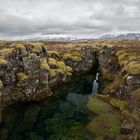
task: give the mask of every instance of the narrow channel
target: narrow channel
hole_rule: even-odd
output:
[[[93,116],[87,108],[88,97],[92,94],[96,94],[98,91],[98,73],[95,75],[91,74],[87,74],[74,78],[70,83],[62,85],[58,88],[54,89],[54,96],[50,97],[49,98],[39,102],[22,103],[18,103],[4,110],[3,115],[4,120],[0,125],[0,130],[1,140],[93,140],[93,137],[90,137],[86,128],[87,124]]]

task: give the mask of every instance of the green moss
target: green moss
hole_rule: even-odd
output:
[[[50,72],[50,76],[51,78],[56,77],[56,76],[58,72],[56,69],[51,69]]]
[[[20,50],[22,56],[24,56],[28,54],[26,49],[24,45],[22,44],[18,44],[17,43],[16,48]]]
[[[17,76],[19,81],[23,81],[28,79],[28,77],[26,73],[20,72],[22,73],[18,73]]]
[[[13,52],[13,48],[5,48],[1,50],[0,51],[0,56],[4,58],[6,58],[10,56]]]
[[[0,89],[4,88],[3,87],[3,83],[0,79]]]
[[[56,66],[57,66],[57,62],[54,58],[50,58],[48,59],[48,63],[51,67],[51,65]]]
[[[70,54],[72,53],[65,53],[63,56],[64,61],[65,60],[68,60],[69,59],[73,61],[77,61],[77,62],[82,60],[82,54],[78,53]]]
[[[111,106],[108,104],[100,100],[95,98],[96,97],[92,98],[94,97],[89,97],[88,104],[87,105],[88,109],[96,114],[99,114],[106,113],[112,110]]]
[[[42,51],[42,47],[39,45],[34,45],[32,49],[32,52],[35,53],[40,53]]]
[[[67,75],[71,76],[73,71],[72,67],[68,66],[66,66],[66,71]]]
[[[131,92],[131,95],[135,100],[140,101],[140,88],[137,89]]]
[[[119,56],[125,53],[125,51],[123,50],[121,50],[117,52],[116,55],[117,56]]]
[[[101,115],[100,115],[94,118],[88,125],[88,127],[89,131],[90,131],[98,137],[101,137],[99,138],[106,136],[110,137],[108,138],[113,138],[118,135],[120,134],[120,130],[121,126],[120,120],[119,120],[117,115],[116,114],[106,113]]]
[[[47,70],[50,71],[50,66],[48,64],[46,59],[44,57],[41,62],[41,66],[40,64],[41,69]]]
[[[6,60],[2,58],[0,58],[0,65],[6,65],[8,63],[7,60]]]
[[[128,73],[135,74],[140,74],[140,64],[139,63],[135,64],[129,63],[131,64],[129,64],[123,68],[123,72],[124,70],[127,71]]]
[[[51,66],[55,67],[53,69],[52,67],[50,71],[50,76],[51,78],[54,77],[59,73],[63,75],[64,74],[66,74],[71,76],[72,74],[72,68],[68,66],[67,67],[63,61],[58,61],[53,58],[49,58],[48,62],[50,66],[51,67]]]
[[[50,56],[54,55],[59,56],[59,52],[55,51],[47,51],[49,56]]]
[[[112,98],[110,98],[110,103],[112,106],[117,108],[122,111],[127,108],[128,108],[128,102],[123,100],[116,99]]]
[[[127,65],[131,62],[135,61],[140,60],[140,57],[138,53],[136,52],[131,51],[133,52],[127,52],[127,50],[122,50],[120,51],[119,51],[115,54],[118,56],[119,64],[123,65],[123,66]]]

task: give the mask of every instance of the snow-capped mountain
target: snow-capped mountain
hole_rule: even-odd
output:
[[[57,42],[62,41],[62,42],[73,41],[78,40],[78,38],[74,36],[64,35],[39,35],[41,36],[32,37],[28,37],[23,40],[28,41],[59,41]]]
[[[21,38],[16,39],[16,40],[29,41],[50,41],[63,42],[78,41],[82,41],[80,42],[84,41],[103,40],[140,40],[140,33],[127,33],[129,34],[109,35],[105,35],[99,38],[90,37],[90,38],[87,37],[83,38],[85,37],[80,37],[68,35],[44,35],[32,36]]]
[[[140,40],[140,33],[129,33],[127,34],[113,35],[108,35],[102,36],[101,38],[97,38],[100,40]]]

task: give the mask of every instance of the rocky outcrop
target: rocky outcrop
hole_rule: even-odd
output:
[[[139,65],[140,61],[139,56],[140,52],[138,48],[132,47],[134,48],[126,48],[114,46],[115,47],[110,47],[104,46],[100,51],[99,59],[100,67],[100,76],[99,80],[100,84],[100,92],[105,95],[100,98],[102,98],[113,106],[119,109],[121,112],[122,127],[121,130],[122,135],[120,139],[124,139],[123,138],[127,139],[136,140],[140,138],[139,134],[140,132],[139,123],[140,125],[140,114],[139,110],[140,108],[139,99],[140,79],[140,69]]]
[[[47,46],[43,43],[40,42],[36,43],[21,43],[9,44],[6,46],[1,47],[0,54],[0,92],[1,106],[6,106],[15,102],[16,101],[23,101],[21,102],[31,101],[35,100],[36,101],[40,100],[48,96],[52,95],[51,88],[55,86],[63,83],[68,81],[74,73],[80,74],[85,72],[90,71],[94,64],[94,54],[90,46],[85,46],[78,49],[77,48],[69,49],[65,51],[48,51]]]

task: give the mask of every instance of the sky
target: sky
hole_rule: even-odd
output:
[[[107,34],[133,33],[140,33],[140,0],[0,0],[0,39],[11,39],[21,37],[25,37],[45,35],[68,35],[80,37],[98,37]]]

